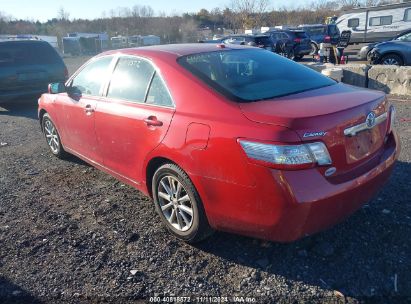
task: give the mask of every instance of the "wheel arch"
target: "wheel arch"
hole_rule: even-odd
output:
[[[381,55],[380,63],[382,62],[384,57],[386,57],[390,55],[395,55],[399,56],[403,63],[403,64],[405,63],[405,59],[403,54],[400,52],[395,50],[392,50],[388,51],[382,54]]]
[[[145,175],[145,177],[147,192],[151,198],[153,197],[152,188],[152,179],[157,169],[163,165],[167,163],[171,163],[176,165],[182,169],[183,171],[184,169],[179,164],[169,158],[164,157],[160,156],[155,156],[149,160],[146,166]]]
[[[40,108],[39,114],[38,114],[40,126],[42,126],[43,116],[44,118],[44,116],[47,112],[46,110],[42,108],[41,110]]]

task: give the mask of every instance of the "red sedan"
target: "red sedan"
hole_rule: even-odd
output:
[[[52,84],[39,101],[39,119],[51,152],[58,157],[73,154],[152,197],[157,211],[167,228],[178,237],[188,242],[201,241],[216,229],[277,241],[292,241],[334,225],[368,202],[388,179],[399,153],[399,143],[394,128],[395,109],[381,92],[366,90],[338,83],[301,65],[262,49],[231,45],[192,44],[188,45],[168,45],[106,52],[91,59],[64,84]]]

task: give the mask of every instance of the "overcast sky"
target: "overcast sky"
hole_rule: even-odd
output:
[[[135,5],[149,5],[154,9],[155,13],[164,12],[168,15],[175,14],[180,14],[186,12],[196,12],[203,8],[210,10],[215,7],[225,8],[230,2],[230,0],[199,0],[194,1],[186,0],[153,0],[149,1],[145,0],[138,1],[128,0],[58,0],[0,0],[0,11],[18,19],[24,19],[45,21],[52,18],[56,17],[58,11],[62,6],[70,15],[70,19],[77,18],[90,19],[97,18],[102,16],[104,10],[108,16],[110,10],[120,7],[131,7]],[[296,0],[292,1],[270,0],[271,8],[278,8],[291,5],[295,7],[309,3],[312,0]]]

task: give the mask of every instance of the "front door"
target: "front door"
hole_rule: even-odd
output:
[[[102,163],[102,157],[97,148],[97,140],[95,134],[95,113],[97,102],[101,98],[102,86],[106,83],[111,62],[113,58],[112,56],[105,56],[94,60],[87,64],[70,82],[68,88],[68,93],[59,94],[58,101],[60,108],[59,120],[63,127],[61,132],[62,140],[66,148],[94,162]]]

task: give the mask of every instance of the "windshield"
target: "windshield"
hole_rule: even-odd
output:
[[[241,102],[247,102],[273,98],[315,89],[335,84],[336,82],[304,66],[268,51],[257,49],[247,49],[243,50],[227,50],[196,54],[180,57],[178,61],[181,65],[187,69],[214,89],[231,99]]]
[[[400,36],[395,39],[396,40],[402,41],[411,42],[411,32]]]

